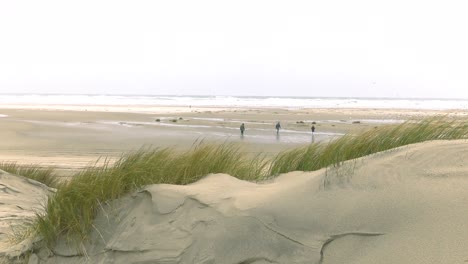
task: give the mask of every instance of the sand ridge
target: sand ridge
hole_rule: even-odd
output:
[[[107,262],[120,263],[343,263],[465,263],[468,259],[468,192],[468,141],[434,141],[407,146],[346,162],[342,166],[311,172],[292,172],[265,183],[248,183],[223,174],[210,175],[198,182],[187,186],[163,185],[147,186],[140,191],[115,201],[98,216],[95,223],[100,233],[92,231],[90,243],[86,247],[90,263]],[[41,263],[81,263],[84,259],[77,253],[65,248],[65,243],[60,243],[55,250],[57,255],[52,258],[41,256]]]

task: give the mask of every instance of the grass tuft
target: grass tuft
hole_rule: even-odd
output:
[[[322,143],[312,144],[308,146],[282,152],[277,155],[272,162],[270,169],[270,175],[276,175],[292,171],[312,171],[333,165],[338,165],[345,161],[406,145],[431,140],[439,140],[468,139],[468,125],[460,120],[443,118],[430,118],[417,122],[408,121],[402,124],[383,126],[369,130],[357,135],[347,135],[326,143]]]
[[[248,158],[235,146],[231,144],[213,145],[199,144],[187,152],[178,153],[168,149],[144,149],[124,156],[111,166],[96,167],[90,168],[74,176],[68,184],[58,189],[57,193],[48,201],[45,215],[38,215],[37,227],[39,232],[50,247],[58,237],[63,236],[75,241],[82,241],[86,239],[95,216],[101,204],[120,197],[145,185],[162,183],[181,184],[187,184],[192,183],[211,173],[226,173],[245,180],[254,181],[264,179],[267,163],[262,157]]]
[[[34,180],[42,183],[50,187],[57,188],[60,184],[59,178],[56,174],[54,168],[50,167],[44,168],[36,164],[26,165],[20,165],[15,162],[0,162],[0,169],[12,174],[23,176]]]

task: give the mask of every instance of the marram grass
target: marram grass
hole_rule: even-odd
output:
[[[357,135],[346,135],[335,140],[325,143],[315,144],[283,152],[277,155],[271,164],[270,171],[271,176],[296,170],[305,171],[312,171],[332,165],[337,165],[345,161],[406,145],[431,140],[441,140],[468,139],[468,124],[457,119],[449,120],[445,118],[431,118],[416,122],[408,122],[398,125],[392,125],[377,127]]]
[[[468,139],[468,125],[458,120],[450,120],[446,118],[432,118],[417,122],[408,122],[398,125],[390,125],[375,128],[356,135],[346,135],[330,142],[312,144],[280,153],[272,160],[267,160],[261,155],[253,157],[244,154],[235,145],[229,144],[214,145],[200,144],[185,152],[176,152],[170,149],[144,149],[124,156],[112,165],[90,168],[75,175],[69,183],[59,186],[57,192],[48,202],[45,214],[37,216],[37,231],[51,247],[59,237],[65,237],[77,242],[78,244],[87,239],[94,219],[101,206],[109,201],[120,197],[146,185],[159,183],[178,184],[190,184],[211,173],[226,173],[244,180],[257,181],[283,173],[297,170],[304,171],[311,171],[341,163],[345,161],[401,146],[430,140],[445,139]]]
[[[20,165],[15,162],[0,162],[0,169],[12,174],[19,175],[29,178],[42,183],[50,187],[56,188],[59,186],[60,182],[59,178],[55,172],[55,169],[51,167],[43,168],[38,165],[34,164],[28,165]]]
[[[189,151],[180,153],[169,149],[141,150],[135,153],[125,155],[112,166],[97,167],[88,169],[74,176],[70,182],[58,190],[54,197],[50,198],[46,208],[46,214],[38,216],[38,232],[50,246],[59,237],[68,237],[75,241],[81,241],[86,239],[96,214],[102,204],[149,184],[165,183],[178,184],[188,184],[196,181],[210,173],[226,173],[242,179],[253,181],[262,179],[265,175],[267,162],[261,157],[248,158],[235,146],[231,144],[213,145],[199,144]]]

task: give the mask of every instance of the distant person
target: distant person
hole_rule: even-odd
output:
[[[281,127],[280,122],[277,122],[275,127],[277,131],[277,134],[279,134],[279,130]]]
[[[242,123],[240,127],[241,135],[242,137],[244,135],[245,127],[244,123]]]
[[[314,137],[315,128],[314,123],[311,127],[312,135],[312,143],[316,142],[315,141],[315,135]]]

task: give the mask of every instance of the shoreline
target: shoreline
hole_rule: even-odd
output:
[[[31,110],[54,111],[76,111],[105,112],[128,113],[148,114],[169,113],[180,113],[201,112],[214,111],[212,112],[225,111],[247,110],[266,111],[280,110],[293,111],[315,111],[319,112],[328,111],[359,112],[364,112],[371,110],[382,112],[392,112],[415,113],[423,114],[424,113],[442,113],[468,116],[468,109],[464,108],[450,108],[438,109],[402,107],[393,108],[391,107],[367,107],[363,106],[359,107],[297,107],[263,106],[215,106],[203,106],[189,105],[181,106],[179,105],[175,106],[161,105],[163,106],[149,105],[140,105],[136,104],[130,105],[119,105],[91,104],[87,105],[71,104],[0,104],[0,110]]]
[[[35,107],[64,108],[70,109],[83,106],[90,107],[98,106],[112,108],[123,106],[142,108],[165,107],[175,107],[182,108],[191,106],[201,108],[208,108],[215,107],[222,108],[226,107],[231,108],[275,108],[295,110],[310,108],[357,108],[370,109],[374,108],[381,109],[402,109],[447,110],[451,109],[468,110],[468,99],[452,98],[380,98],[350,97],[308,97],[274,96],[227,96],[187,95],[183,96],[171,95],[123,95],[101,94],[0,94],[0,104],[21,106],[28,105],[34,105]]]

